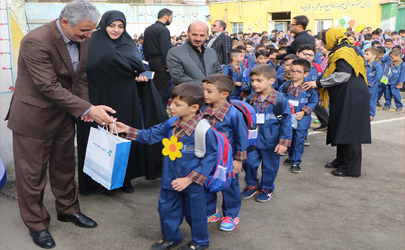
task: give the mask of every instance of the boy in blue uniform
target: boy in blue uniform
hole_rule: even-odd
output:
[[[232,231],[239,222],[239,213],[241,206],[241,202],[238,173],[242,170],[242,162],[246,160],[247,156],[246,147],[247,149],[247,141],[248,129],[243,116],[228,100],[228,98],[234,87],[233,81],[230,77],[223,74],[215,74],[207,77],[202,80],[205,94],[205,102],[209,104],[207,108],[203,111],[203,118],[207,119],[212,127],[227,136],[233,151],[233,164],[234,168],[233,173],[235,174],[229,187],[222,191],[223,198],[222,209],[223,218],[221,219],[219,212],[216,208],[217,200],[217,193],[207,193],[207,221],[210,222],[222,221],[218,229],[225,231]],[[237,131],[233,131],[233,123],[237,124]]]
[[[294,54],[290,54],[283,58],[283,65],[277,70],[277,74],[275,83],[273,84],[273,88],[278,91],[279,87],[287,81],[291,79],[291,75],[289,71],[291,67],[291,64],[294,59],[298,58],[298,56]]]
[[[246,49],[246,53],[245,58],[248,59],[248,68],[250,68],[250,69],[254,67],[256,63],[255,59],[255,55],[254,50],[255,50],[255,46],[253,42],[254,41],[249,40],[245,42]]]
[[[269,52],[267,49],[260,49],[255,51],[255,57],[256,63],[253,68],[256,66],[259,65],[265,65],[269,60],[270,53]],[[242,78],[242,88],[241,88],[245,93],[249,93],[249,94],[254,91],[252,90],[251,86],[250,77],[250,72],[252,69],[252,68],[248,68],[244,70]]]
[[[383,69],[376,59],[380,53],[379,49],[370,47],[364,51],[365,68],[367,73],[367,80],[370,93],[370,121],[374,120],[376,110],[378,95],[379,87],[379,83],[383,75]]]
[[[248,153],[245,170],[246,172],[245,179],[248,185],[241,194],[243,199],[249,199],[259,192],[256,201],[261,202],[266,202],[270,200],[274,194],[275,187],[274,183],[279,168],[280,154],[285,152],[290,145],[292,137],[291,114],[290,106],[287,99],[273,89],[272,85],[275,81],[276,73],[275,69],[269,65],[262,65],[254,68],[250,73],[251,83],[255,93],[250,96],[247,101],[255,108],[256,112],[258,127],[258,136],[256,149]],[[260,185],[257,176],[257,169],[262,161],[262,177]],[[277,107],[277,99],[279,99],[279,104]]]
[[[290,103],[294,108],[295,116],[296,114],[297,126],[293,130],[291,147],[288,148],[288,153],[289,157],[284,161],[284,165],[291,165],[291,173],[300,173],[301,169],[300,165],[302,161],[302,157],[304,152],[304,140],[308,133],[311,123],[311,116],[312,110],[314,110],[318,102],[318,95],[316,91],[312,89],[306,91],[303,86],[305,77],[309,74],[310,64],[306,59],[298,58],[292,61],[290,71],[292,79],[286,82],[279,88],[279,92],[283,93],[284,97],[288,99]]]
[[[206,134],[206,153],[204,158],[196,158],[194,150],[194,134],[196,125],[203,118],[200,109],[204,102],[204,90],[200,85],[193,83],[184,83],[175,87],[170,95],[171,101],[169,109],[173,116],[180,117],[170,127],[168,137],[171,141],[165,140],[171,145],[166,145],[162,152],[168,154],[163,160],[163,169],[161,180],[161,189],[158,207],[163,238],[160,242],[154,244],[150,249],[155,250],[163,250],[168,249],[182,242],[182,236],[179,227],[184,217],[191,227],[192,241],[178,249],[184,250],[207,249],[209,245],[209,236],[206,213],[206,196],[204,182],[216,164],[216,152],[217,140],[213,130],[209,129]],[[117,121],[117,132],[126,134],[126,138],[143,143],[150,144],[160,143],[166,136],[165,128],[166,122],[152,127],[147,130],[137,130]],[[177,142],[182,142],[182,147]]]
[[[223,67],[223,74],[230,76],[233,80],[235,86],[230,96],[230,99],[243,100],[241,87],[242,83],[242,79],[244,68],[242,63],[244,62],[244,53],[240,50],[235,49],[231,49],[228,53],[228,56],[231,61],[230,64],[227,65]]]
[[[313,45],[309,44],[303,44],[301,45],[300,45],[297,51],[298,58],[299,57],[305,59],[309,61],[311,65],[311,68],[308,75],[306,76],[304,80],[305,82],[314,81],[321,79],[323,74],[322,70],[319,64],[313,62],[315,55],[315,48]]]
[[[396,111],[402,111],[403,107],[400,94],[400,90],[402,87],[405,80],[405,64],[401,57],[402,53],[399,49],[394,49],[389,53],[391,63],[389,66],[391,70],[391,75],[385,91],[386,102],[383,110],[389,110],[391,105],[391,99],[394,98],[395,103],[396,107]]]

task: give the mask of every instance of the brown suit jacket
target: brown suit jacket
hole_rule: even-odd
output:
[[[75,77],[74,71],[69,54],[61,34],[56,25],[56,19],[30,32],[22,39],[21,44],[18,61],[18,71],[14,95],[10,107],[8,117],[8,128],[17,133],[26,136],[38,139],[50,139],[55,135],[65,119],[67,113],[77,118],[92,106],[89,101],[85,69],[89,51],[90,41],[87,39],[79,45],[79,53],[80,63]]]

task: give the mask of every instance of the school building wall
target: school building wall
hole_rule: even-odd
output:
[[[306,15],[309,19],[309,23],[306,29],[311,29],[314,33],[325,28],[335,27],[345,31],[348,27],[352,27],[356,32],[360,32],[364,28],[368,26],[374,28],[381,27],[385,29],[397,30],[404,27],[404,18],[400,19],[398,14],[403,15],[404,11],[403,7],[398,5],[398,1],[374,0],[288,0],[266,0],[262,1],[252,0],[235,1],[212,3],[210,5],[211,22],[219,19],[224,20],[227,24],[227,30],[231,33],[239,31],[243,28],[243,32],[261,32],[265,30],[269,32],[274,29],[287,31],[288,25],[294,16],[301,15]]]

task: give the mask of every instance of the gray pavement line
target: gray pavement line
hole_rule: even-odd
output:
[[[405,117],[400,117],[402,118],[394,118],[385,120],[377,121],[373,121],[372,120],[371,125],[376,124],[390,122],[396,121],[403,120],[405,119]],[[312,135],[325,133],[327,131],[311,131],[313,132],[308,132],[308,135]]]

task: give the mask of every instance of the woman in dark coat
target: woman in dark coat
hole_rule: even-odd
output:
[[[137,48],[135,43],[125,29],[126,19],[123,13],[119,11],[107,11],[102,17],[97,31],[92,34],[89,57],[86,68],[90,102],[94,105],[107,105],[116,110],[115,118],[133,127],[146,129],[152,126],[165,121],[168,117],[154,84],[139,74],[145,71],[140,52]],[[132,142],[130,154],[124,184],[122,190],[129,193],[133,191],[130,181],[137,177],[144,176],[148,179],[154,179],[160,177],[162,160],[162,145],[144,145],[136,142]],[[79,121],[78,127],[79,193],[86,194],[97,191],[112,195],[114,193],[107,191],[83,172],[83,167],[90,126],[96,126],[96,124],[90,124]]]
[[[321,80],[307,83],[305,88],[319,88],[325,104],[328,104],[327,95],[322,95],[326,89],[329,96],[330,103],[329,112],[330,116],[329,121],[329,127],[327,133],[327,143],[337,147],[336,159],[324,166],[331,168],[338,168],[331,173],[336,176],[351,176],[358,177],[361,175],[362,143],[371,143],[371,134],[369,112],[369,106],[370,94],[368,90],[366,79],[366,72],[364,66],[364,60],[356,47],[351,44],[346,36],[338,29],[332,28],[323,32],[321,35],[322,40],[326,49],[330,51],[328,65]]]

